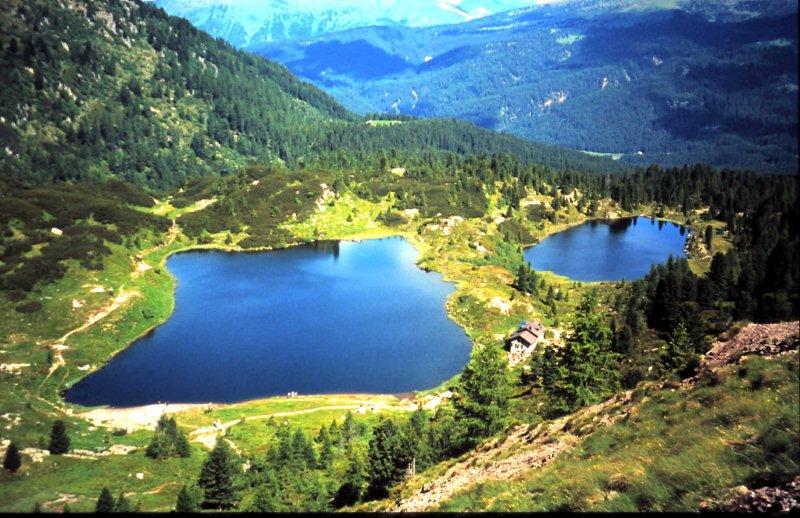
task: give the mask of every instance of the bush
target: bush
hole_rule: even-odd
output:
[[[11,302],[19,302],[25,299],[26,295],[24,291],[20,290],[13,290],[6,292],[7,299]]]
[[[28,301],[23,303],[16,306],[15,311],[22,313],[32,313],[40,311],[42,308],[42,304],[37,301]]]

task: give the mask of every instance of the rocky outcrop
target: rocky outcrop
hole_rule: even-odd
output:
[[[512,480],[548,464],[562,453],[571,449],[581,441],[582,437],[598,428],[612,424],[628,415],[632,393],[628,391],[599,404],[584,408],[570,415],[534,426],[518,426],[511,429],[507,437],[490,440],[480,445],[469,455],[449,468],[439,477],[425,484],[415,493],[397,502],[393,510],[403,512],[420,512],[434,509],[456,494],[477,484],[491,480]]]
[[[774,513],[796,511],[800,510],[800,476],[796,476],[793,480],[778,486],[767,486],[754,489],[750,489],[745,486],[739,486],[731,490],[728,496],[721,502],[704,501],[701,505],[701,510],[708,511]]]
[[[713,369],[737,362],[742,356],[749,355],[774,356],[798,349],[798,344],[800,340],[800,321],[791,321],[774,324],[749,324],[728,340],[719,340],[713,344],[711,348],[702,361],[702,365]]]

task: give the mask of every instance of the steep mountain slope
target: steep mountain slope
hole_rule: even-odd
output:
[[[766,2],[608,2],[580,0],[518,10],[462,24],[429,28],[373,27],[342,32],[293,43],[257,45],[248,48],[285,64],[294,72],[325,89],[353,110],[464,118],[485,127],[590,152],[604,152],[624,162],[645,164],[653,162],[675,164],[703,161],[722,166],[789,172],[797,171],[798,147],[797,3],[781,0]]]
[[[727,504],[729,490],[744,483],[749,487],[780,486],[796,478],[798,469],[798,410],[797,372],[798,321],[764,325],[750,324],[733,337],[717,340],[699,366],[699,374],[685,380],[643,384],[599,404],[587,407],[561,418],[534,425],[514,427],[506,436],[490,440],[450,465],[444,465],[400,488],[394,501],[380,503],[395,511],[656,511],[691,511],[720,508],[737,510]],[[799,505],[797,491],[776,502],[763,502],[765,510],[786,511]]]
[[[577,167],[588,170],[611,170],[615,166],[576,153],[528,143],[512,137],[496,135],[468,124],[443,121],[406,121],[390,124],[366,124],[320,90],[295,78],[284,67],[235,49],[151,5],[137,0],[93,0],[62,2],[8,0],[0,14],[0,65],[3,69],[0,108],[0,164],[4,177],[30,182],[99,179],[112,175],[137,183],[162,188],[180,185],[185,179],[228,170],[253,162],[303,166],[330,155],[337,159],[364,160],[393,148],[413,153],[448,151],[457,153],[502,152],[558,168]]]
[[[168,17],[151,6],[134,1],[24,2],[13,0],[3,7],[0,22],[3,36],[0,57],[4,71],[0,107],[0,134],[5,152],[0,161],[4,174],[25,180],[101,178],[107,171],[134,181],[159,186],[174,185],[187,176],[197,176],[250,157],[268,160],[279,149],[269,143],[280,142],[288,146],[304,138],[305,130],[332,118],[346,120],[351,116],[327,95],[295,78],[281,66],[240,53],[194,29],[185,21]]]
[[[328,0],[152,0],[171,14],[186,18],[199,28],[224,39],[236,46],[242,46],[288,39],[316,37],[331,32],[372,25],[427,26],[461,22],[531,4],[529,0],[448,0],[435,2],[427,0],[348,0],[332,2]]]

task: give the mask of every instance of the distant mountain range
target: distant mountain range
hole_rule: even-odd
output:
[[[293,72],[321,87],[354,111],[454,117],[536,140],[604,154],[629,163],[681,164],[701,161],[716,165],[769,171],[798,171],[798,64],[797,3],[789,0],[704,2],[696,1],[651,2],[578,0],[553,2],[454,25],[415,28],[398,26],[360,28],[293,42],[251,45],[248,49],[286,64]]]
[[[0,89],[0,183],[11,179],[34,185],[59,181],[103,180],[111,176],[160,189],[172,188],[191,178],[228,171],[250,164],[284,164],[292,168],[315,163],[378,163],[380,154],[393,153],[397,161],[427,156],[510,153],[524,163],[538,163],[554,168],[604,172],[622,169],[616,162],[492,132],[463,121],[418,119],[377,123],[352,114],[334,99],[311,84],[297,80],[285,67],[237,49],[141,0],[85,0],[79,4],[55,4],[48,0],[28,0],[0,13]]]
[[[335,31],[375,25],[421,27],[457,23],[532,4],[531,0],[292,0],[153,0],[156,5],[163,8],[170,14],[186,18],[199,28],[217,37],[221,37],[238,47],[282,40],[314,37]]]

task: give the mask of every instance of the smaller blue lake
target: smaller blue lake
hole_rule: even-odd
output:
[[[174,312],[165,323],[114,357],[106,366],[74,385],[65,396],[68,401],[88,406],[107,405],[122,407],[162,402],[231,402],[296,392],[303,394],[336,393],[397,393],[434,387],[460,372],[468,359],[472,345],[463,330],[446,316],[443,302],[455,288],[435,273],[426,273],[415,265],[417,251],[400,237],[362,242],[330,242],[260,253],[189,252],[171,256],[166,264],[178,280]]]
[[[602,281],[633,280],[645,276],[654,265],[666,262],[670,256],[677,258],[685,255],[684,248],[688,232],[686,228],[678,224],[641,217],[633,217],[606,221],[591,221],[552,235],[524,251],[524,256],[535,270],[548,271],[580,281]]]

